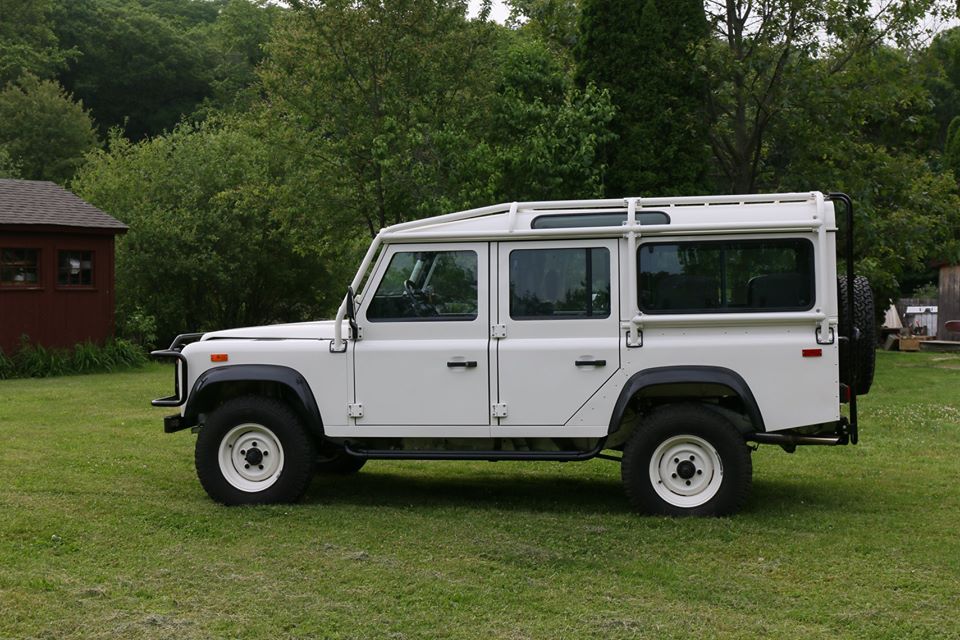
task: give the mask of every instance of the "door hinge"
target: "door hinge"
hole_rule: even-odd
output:
[[[362,340],[363,335],[363,331],[362,327],[358,326],[356,328],[356,335],[354,335],[353,327],[350,327],[351,340],[352,339],[356,341]]]
[[[348,412],[348,416],[354,418],[358,418],[363,417],[363,405],[360,403],[349,403],[347,406]]]
[[[495,339],[502,339],[506,337],[507,333],[506,324],[495,324],[491,326],[491,337]]]
[[[492,406],[492,417],[497,418],[502,418],[507,417],[507,403],[493,403]]]

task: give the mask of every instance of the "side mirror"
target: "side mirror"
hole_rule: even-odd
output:
[[[355,303],[354,299],[355,295],[353,288],[348,285],[346,300],[346,314],[351,330],[351,339],[355,341],[359,338],[359,332],[355,314]]]

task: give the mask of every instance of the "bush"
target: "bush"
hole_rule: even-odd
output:
[[[72,349],[57,349],[31,344],[25,335],[18,349],[11,355],[4,354],[0,349],[0,379],[25,378],[39,378],[66,375],[113,371],[141,366],[147,361],[146,356],[142,349],[128,340],[120,339],[109,340],[102,346],[89,342],[78,344]]]

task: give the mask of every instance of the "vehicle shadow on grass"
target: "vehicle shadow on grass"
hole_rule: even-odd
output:
[[[873,495],[863,491],[863,487],[856,483],[839,478],[816,480],[778,479],[754,479],[751,496],[743,510],[743,514],[752,514],[761,516],[774,515],[785,515],[802,516],[817,515],[824,516],[849,515],[882,509],[881,505],[875,504]]]
[[[425,475],[422,470],[399,471],[368,468],[355,475],[346,477],[319,475],[312,483],[303,502],[307,504],[329,504],[404,507],[440,507],[463,506],[501,510],[611,514],[627,514],[632,512],[618,478],[588,476],[560,477],[545,470],[542,474],[472,474],[472,470],[458,474]],[[823,516],[851,515],[883,509],[855,483],[834,479],[820,481],[785,479],[755,479],[751,495],[741,512],[744,517]]]
[[[630,510],[619,481],[595,477],[561,477],[545,472],[541,475],[469,475],[469,471],[462,475],[425,476],[421,474],[365,469],[352,477],[317,476],[304,499],[308,504],[338,504],[404,507],[437,507],[466,506],[489,509],[555,512],[626,513]]]

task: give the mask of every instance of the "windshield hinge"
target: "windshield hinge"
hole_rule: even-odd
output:
[[[506,337],[507,333],[506,324],[495,324],[491,326],[491,338],[498,339],[502,339]]]
[[[363,405],[360,403],[349,403],[347,406],[348,412],[348,416],[352,418],[359,418],[363,417]]]
[[[493,403],[492,406],[492,417],[497,418],[502,418],[507,417],[507,403]]]

